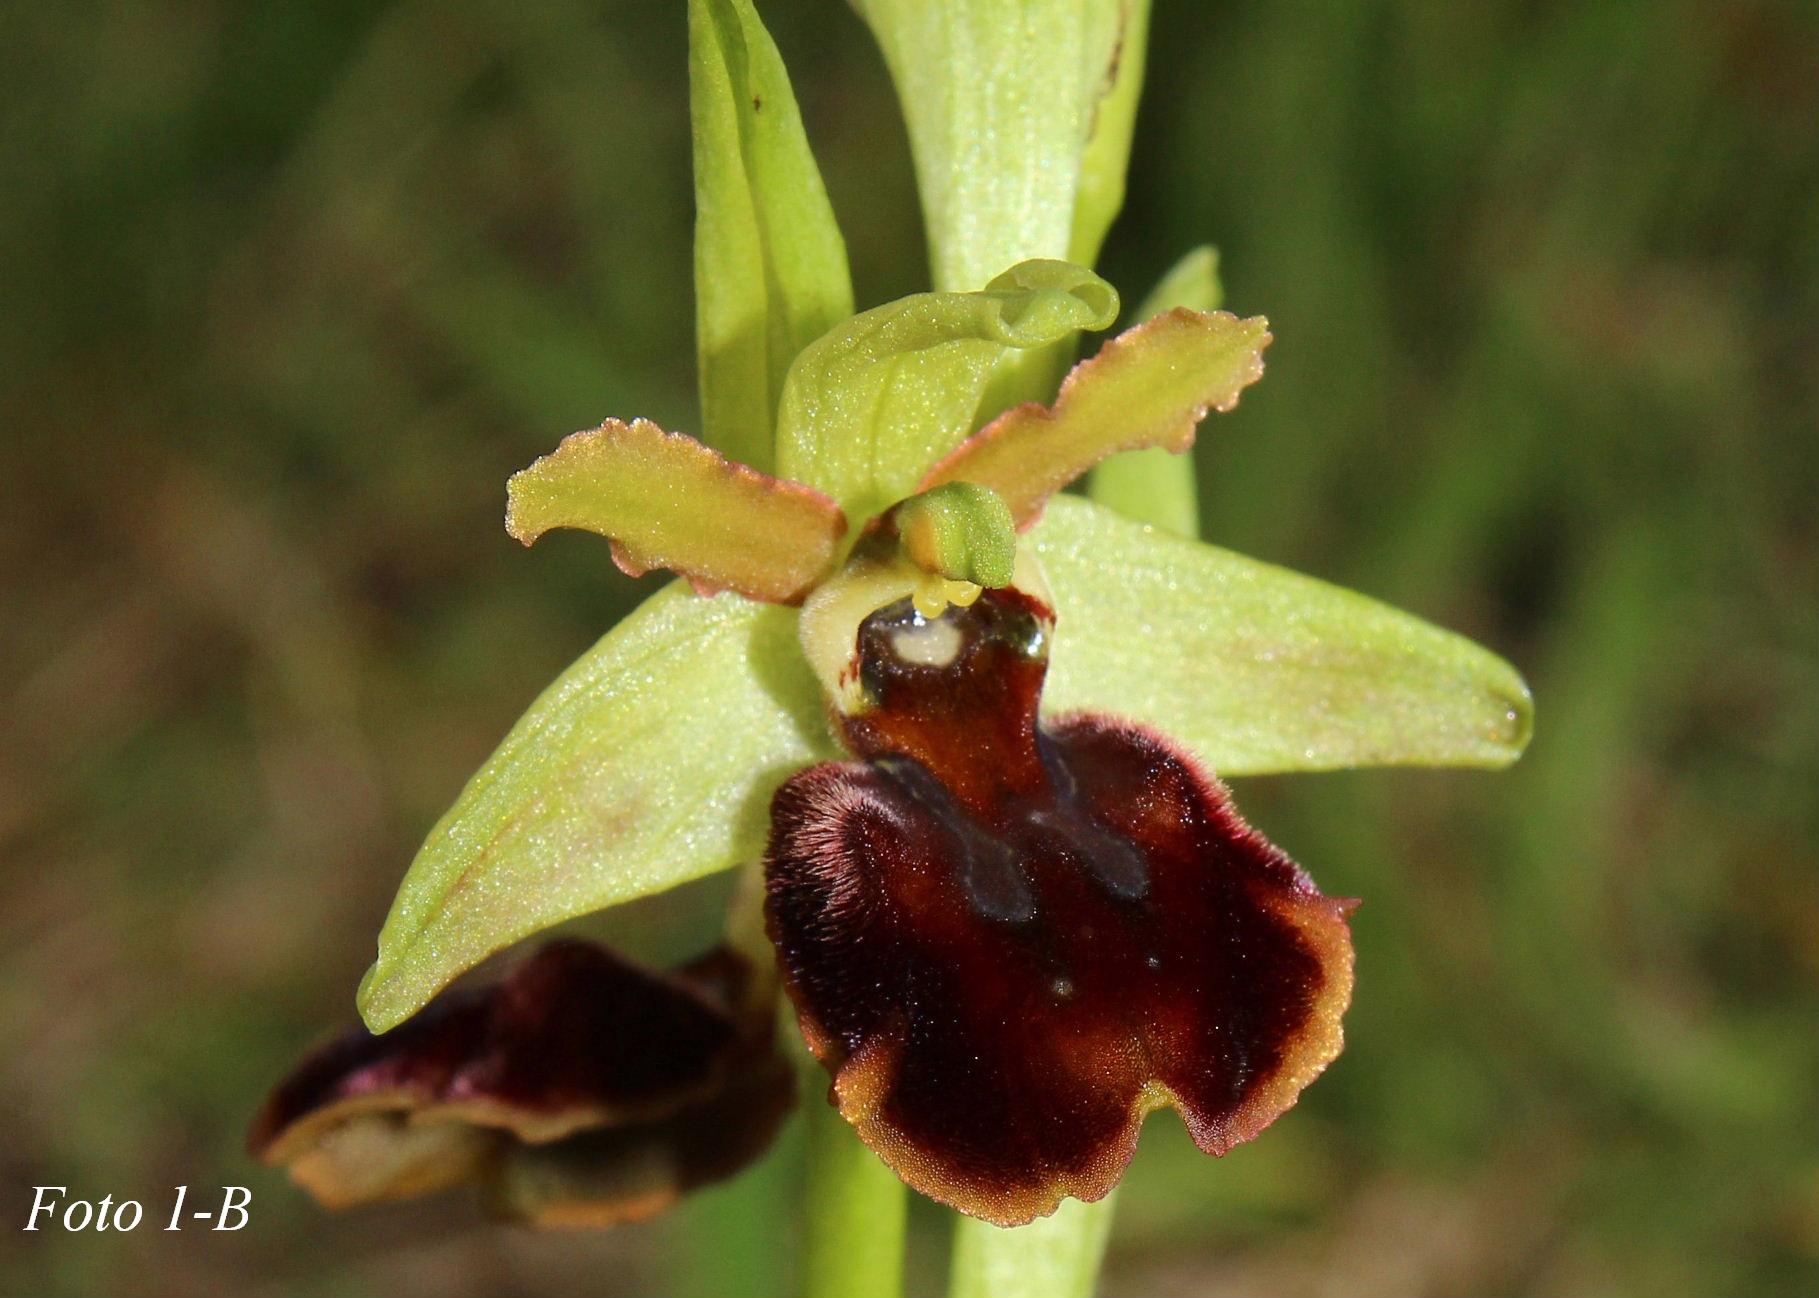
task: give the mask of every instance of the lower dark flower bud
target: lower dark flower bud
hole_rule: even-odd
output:
[[[540,1225],[602,1225],[649,1216],[691,1189],[733,1175],[767,1148],[793,1101],[789,1066],[775,1051],[769,1012],[747,991],[754,971],[723,949],[667,975],[646,969],[592,943],[569,941],[546,946],[492,987],[447,993],[411,1021],[380,1037],[356,1028],[312,1053],[271,1094],[248,1134],[249,1151],[270,1164],[282,1165],[326,1207],[341,1208],[475,1183],[500,1215]]]

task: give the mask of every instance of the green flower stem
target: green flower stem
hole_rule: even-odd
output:
[[[1067,1199],[1053,1215],[1021,1227],[1006,1230],[972,1218],[960,1218],[955,1232],[949,1298],[1091,1298],[1110,1230],[1115,1193],[1093,1204]]]
[[[836,1110],[815,1092],[824,1075],[815,1067],[806,1097],[807,1125],[806,1217],[801,1298],[901,1298],[907,1188],[861,1141]]]

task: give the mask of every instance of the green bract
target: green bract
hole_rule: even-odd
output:
[[[1088,92],[1097,95],[1092,111],[1090,132],[1081,151],[1068,258],[1087,266],[1095,263],[1103,240],[1121,208],[1125,194],[1125,177],[1145,70],[1150,0],[1089,0],[1084,9],[1099,23],[1109,18],[1115,25],[1110,62],[1097,86]],[[1168,305],[1194,305],[1185,301]]]
[[[689,0],[691,117],[696,195],[695,277],[700,395],[705,439],[734,458],[764,470],[770,469],[776,399],[789,364],[803,346],[852,313],[852,296],[844,245],[805,136],[783,62],[749,0]]]

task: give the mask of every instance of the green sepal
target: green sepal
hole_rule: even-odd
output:
[[[821,692],[797,646],[795,612],[726,595],[703,599],[676,582],[646,601],[561,675],[532,705],[430,833],[407,872],[379,938],[378,959],[361,984],[357,1003],[370,1029],[382,1032],[412,1015],[453,978],[498,949],[565,920],[658,891],[759,856],[764,846],[771,793],[796,768],[832,754]]]
[[[977,292],[918,294],[872,309],[842,323],[807,348],[792,367],[784,387],[778,423],[778,471],[831,495],[855,525],[910,494],[929,467],[969,433],[991,366],[1009,351],[1044,347],[1084,329],[1104,329],[1116,318],[1119,297],[1110,285],[1089,271],[1065,262],[1039,260],[1020,263]]]
[[[801,349],[852,312],[853,301],[844,243],[808,142],[782,59],[749,0],[688,0],[690,93],[696,211],[694,255],[698,374],[704,439],[731,458],[768,472],[774,462],[774,424],[777,400],[787,368]]]
[[[1469,640],[1347,589],[1135,523],[1087,500],[1056,497],[1030,535],[1057,609],[1057,627],[1044,701],[1045,712],[1104,712],[1153,725],[1184,743],[1221,776],[1389,765],[1501,767],[1518,758],[1529,738],[1533,712],[1527,687],[1511,665]]]

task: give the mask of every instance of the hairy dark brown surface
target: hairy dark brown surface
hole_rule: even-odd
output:
[[[820,765],[786,783],[773,804],[768,916],[806,1037],[833,1075],[836,1102],[864,1139],[914,1187],[966,1211],[1008,1225],[1051,1211],[1065,1194],[1092,1200],[1110,1191],[1130,1158],[1144,1114],[1174,1104],[1200,1148],[1219,1154],[1264,1128],[1336,1054],[1352,977],[1346,902],[1323,898],[1299,868],[1241,821],[1223,788],[1164,736],[1109,718],[1080,715],[1040,729],[1036,721],[1051,615],[1030,595],[1001,590],[943,616],[955,633],[937,640],[952,657],[897,652],[927,628],[906,604],[879,611],[861,627],[858,650],[868,709],[843,721],[849,743],[867,761]]]

